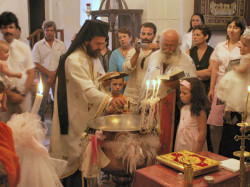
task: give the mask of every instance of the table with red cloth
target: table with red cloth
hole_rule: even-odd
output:
[[[178,175],[179,171],[176,170],[169,167],[165,165],[159,164],[137,170],[135,173],[133,182],[132,186],[135,187],[173,187],[184,186],[184,179],[182,180],[178,179]],[[219,168],[221,169],[212,172],[195,177],[193,182],[193,186],[201,187],[204,186],[215,186],[222,187],[220,186],[231,187],[235,187],[240,186],[239,172],[235,173],[222,168]],[[200,153],[199,154],[210,158],[218,161],[222,161],[227,159],[228,158],[206,151],[204,151]],[[214,184],[212,185],[208,185],[204,179],[205,175],[209,175],[214,177]],[[246,183],[250,184],[250,170],[248,170],[246,176],[247,180]]]

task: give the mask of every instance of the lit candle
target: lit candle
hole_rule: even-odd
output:
[[[146,84],[147,87],[145,101],[147,99],[148,95],[148,91],[150,83],[149,79],[148,81],[147,79]]]
[[[159,78],[157,81],[158,85],[155,97],[155,99],[158,95],[158,93],[161,81]]]
[[[243,119],[244,117],[243,122],[247,121],[246,120],[246,116],[247,110],[248,101],[250,90],[250,84],[248,87],[248,91],[246,103],[244,114],[244,115]]]
[[[37,114],[39,110],[43,97],[43,87],[41,77],[40,79],[39,85],[38,87],[39,91],[36,95],[36,97],[32,108],[31,111],[32,114]]]
[[[153,82],[153,91],[152,100],[154,97],[156,84],[156,80],[151,81]]]

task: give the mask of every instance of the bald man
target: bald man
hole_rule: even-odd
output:
[[[144,98],[146,85],[146,80],[151,80],[155,79],[157,75],[171,75],[176,69],[181,70],[183,70],[185,74],[185,77],[197,77],[197,73],[196,68],[192,59],[186,54],[182,52],[181,53],[180,47],[182,39],[180,34],[178,30],[174,29],[168,29],[164,31],[163,32],[161,36],[161,46],[160,50],[159,50],[152,54],[152,55],[149,62],[149,66],[146,75],[142,84],[142,87],[139,98]],[[160,94],[161,98],[165,97],[173,88],[177,88],[179,86],[178,81],[174,81],[176,82],[169,83],[165,85],[162,85],[160,89],[162,90]]]
[[[197,77],[196,68],[192,59],[185,53],[181,52],[180,47],[182,39],[180,35],[178,30],[174,29],[168,29],[162,32],[160,50],[154,52],[150,58],[148,67],[147,72],[142,84],[139,96],[139,102],[145,97],[146,89],[146,81],[155,79],[159,75],[171,75],[174,71],[179,70],[183,70],[186,78],[189,77]],[[162,83],[159,90],[158,95],[162,101],[168,96],[168,94],[176,90],[177,90],[177,101],[179,97],[178,87],[179,89],[179,80],[168,83]],[[174,145],[170,145],[173,141],[169,141],[166,145],[162,145],[162,147],[166,147],[168,150],[161,150],[162,153],[170,152],[171,147],[174,147]],[[179,121],[179,111],[175,111],[175,127],[176,129]],[[149,90],[149,95],[152,95],[152,90]],[[172,131],[171,127],[166,131]],[[162,114],[167,111],[161,111]],[[163,124],[167,125],[171,126],[171,124]]]

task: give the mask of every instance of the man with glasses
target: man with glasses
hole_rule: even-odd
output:
[[[161,48],[157,52],[153,53],[150,59],[148,69],[142,84],[138,102],[145,98],[146,92],[146,81],[156,79],[158,75],[170,75],[177,71],[181,70],[185,72],[185,77],[197,77],[196,68],[191,58],[186,54],[180,51],[180,47],[182,39],[180,33],[175,29],[168,29],[163,32],[161,38]],[[174,103],[178,103],[179,95],[179,80],[166,83],[162,82],[157,96],[161,98],[162,106],[160,113],[165,115],[161,116],[161,135],[160,133],[161,148],[160,150],[161,154],[171,152],[173,147],[174,147],[173,142],[175,134],[179,120],[179,109]],[[152,95],[152,89],[149,89],[148,95]],[[173,129],[175,129],[174,133],[168,134],[169,132],[173,132]],[[175,94],[177,100],[175,101]],[[176,90],[176,95],[175,92],[175,88]],[[172,122],[175,120],[175,123]]]
[[[137,37],[134,43],[134,48],[130,50],[127,54],[125,61],[123,65],[123,70],[130,75],[124,94],[127,97],[131,98],[135,101],[137,101],[141,87],[142,82],[146,73],[148,66],[149,60],[154,51],[158,49],[157,45],[152,43],[156,35],[157,30],[155,25],[151,22],[147,22],[141,25],[140,36],[140,41]],[[131,108],[131,112],[132,111],[136,109]]]

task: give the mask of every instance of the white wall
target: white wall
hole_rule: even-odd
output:
[[[25,38],[28,36],[29,36],[29,25],[28,4],[28,0],[0,0],[0,14],[5,11],[10,11],[14,13],[17,17],[19,22],[19,24],[22,30],[22,37]]]
[[[55,21],[56,24],[58,29],[63,29],[64,31],[64,41],[68,49],[69,45],[70,46],[73,35],[80,30],[80,0],[45,0],[45,19],[47,20],[51,20]]]
[[[192,13],[193,15],[194,0],[126,0],[127,4],[130,9],[143,9],[142,22],[150,21],[156,24],[158,30],[157,34],[160,34],[164,29],[172,27],[180,30],[183,35],[189,28],[189,23]],[[81,24],[80,17],[86,17],[86,13],[82,9],[86,7],[86,3],[92,3],[92,10],[97,10],[100,4],[100,0],[45,0],[45,16],[46,20],[52,20],[56,22],[58,29],[64,29],[66,47],[70,46],[72,36],[81,29],[80,22]],[[0,0],[0,13],[7,10],[12,12],[16,14],[19,20],[20,25],[22,29],[22,36],[27,37],[29,33],[28,0]],[[211,46],[215,47],[217,43],[225,40],[226,32],[214,32],[210,41]],[[97,6],[93,6],[93,2],[97,2],[98,1]],[[84,16],[80,16],[80,14],[84,14]]]
[[[168,28],[174,28],[179,29],[183,36],[186,33],[190,26],[190,19],[194,11],[194,0],[138,0],[126,0],[127,4],[130,9],[143,9],[142,19],[142,23],[148,21],[152,22],[156,25],[158,30],[157,34],[161,34],[162,31]],[[210,40],[210,46],[215,47],[217,43],[218,43],[225,40],[226,32],[215,32],[215,30],[212,34],[212,38]]]
[[[182,24],[182,16],[181,5],[183,0],[153,0],[155,1],[149,0],[148,1],[142,0],[127,0],[128,7],[131,9],[143,9],[142,19],[142,23],[147,22],[152,22],[156,25],[157,29],[157,34],[161,34],[161,32],[167,28],[171,28],[169,27],[175,28],[181,30],[183,29]]]

